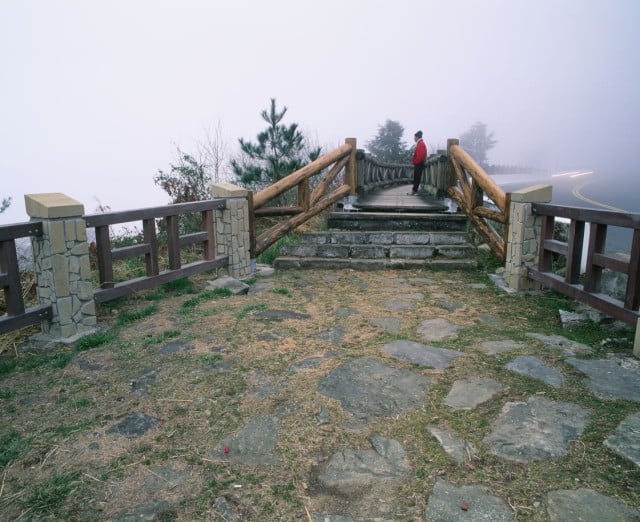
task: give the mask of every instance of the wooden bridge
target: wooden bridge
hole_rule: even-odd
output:
[[[520,271],[529,282],[538,281],[634,326],[640,316],[640,215],[616,212],[562,207],[534,202],[514,207],[514,202],[459,145],[458,140],[448,140],[446,153],[442,151],[428,158],[419,197],[408,195],[413,169],[410,165],[382,164],[357,149],[355,139],[349,138],[343,145],[264,189],[247,195],[249,254],[254,259],[285,235],[321,212],[339,207],[342,215],[365,213],[385,215],[387,222],[397,220],[397,215],[448,216],[468,220],[501,262]],[[96,303],[144,288],[228,264],[232,250],[221,256],[216,244],[216,224],[212,214],[225,210],[231,201],[214,200],[181,206],[173,206],[103,214],[99,216],[80,216],[85,226],[96,227],[99,286],[94,292]],[[3,288],[8,310],[0,319],[0,333],[51,317],[51,307],[41,306],[25,309],[18,272],[15,243],[17,238],[43,235],[42,228],[33,219],[30,223],[0,227],[0,283]],[[116,248],[109,237],[109,225],[129,221],[142,218],[144,233],[139,244]],[[111,279],[113,260],[144,256],[146,275],[115,284]],[[609,225],[632,230],[630,256],[623,258],[606,253],[606,234]],[[601,277],[604,269],[620,273],[627,278],[625,297],[621,300],[601,294]],[[159,269],[155,219],[164,216],[170,247],[170,266],[164,272]],[[181,213],[202,213],[202,232],[181,235],[178,223]],[[202,245],[203,261],[185,265],[180,258],[180,248],[191,244]],[[559,217],[570,220],[568,239],[563,242],[554,236],[554,220]],[[552,272],[552,261],[558,257],[566,258],[567,270],[563,277]],[[277,217],[277,223],[257,233],[256,221],[265,216]],[[518,238],[512,228],[532,225],[539,226]],[[522,255],[522,247],[534,245],[535,254]],[[582,282],[579,268],[586,259],[586,279]],[[527,216],[511,215],[513,208],[530,212]],[[594,231],[587,243],[585,232],[588,226]],[[282,205],[282,199],[295,204]],[[235,240],[228,243],[237,249]],[[521,242],[514,246],[514,238]]]

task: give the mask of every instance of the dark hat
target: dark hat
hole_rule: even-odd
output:
[[[414,137],[418,138],[422,138],[423,134],[424,133],[420,130],[418,130],[414,135]]]

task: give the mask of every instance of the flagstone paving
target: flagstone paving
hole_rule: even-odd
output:
[[[323,511],[309,513],[310,520],[318,522],[344,522],[360,520],[395,520],[398,506],[393,500],[381,500],[412,471],[402,442],[373,435],[368,438],[371,449],[345,448],[331,455],[315,471],[316,505],[324,506]],[[525,401],[505,402],[501,412],[492,420],[491,430],[482,442],[490,452],[503,459],[524,464],[563,457],[571,444],[582,437],[590,418],[590,410],[570,402],[554,401],[541,396],[531,396]],[[392,418],[408,409],[422,406],[432,383],[431,378],[408,369],[399,368],[372,357],[362,357],[346,361],[318,381],[318,393],[339,400],[343,409],[352,416],[350,428],[363,430],[378,417]],[[527,337],[566,358],[566,362],[585,375],[585,384],[598,398],[640,401],[640,372],[637,367],[628,368],[613,360],[582,360],[575,357],[593,354],[592,348],[560,336],[529,333]],[[457,486],[438,477],[428,499],[423,519],[430,521],[515,521],[514,512],[505,500],[481,484]],[[640,512],[616,499],[587,488],[548,491],[545,518],[554,521],[573,521],[640,520]],[[382,345],[380,354],[421,367],[444,371],[466,353],[427,345],[407,339],[399,339]],[[493,378],[477,375],[454,381],[443,402],[453,410],[473,410],[504,392],[503,386]],[[276,423],[263,417],[255,417],[249,424],[262,423],[261,429],[247,434],[248,426],[222,444],[246,459],[243,447],[254,447],[265,454],[251,457],[257,462],[272,455],[277,435]],[[640,412],[627,417],[603,444],[640,467]],[[561,388],[566,378],[558,369],[533,356],[521,354],[505,365],[506,370]],[[459,465],[470,465],[479,450],[449,429],[430,424],[424,428]],[[457,338],[464,327],[443,318],[429,318],[422,320],[416,329],[416,337],[431,342]],[[504,339],[480,342],[479,349],[490,355],[499,356],[527,349],[527,343]],[[401,313],[412,309],[419,294],[407,293],[381,303],[392,313]],[[368,317],[369,324],[392,334],[401,333],[402,319],[395,315]],[[464,309],[465,303],[442,300],[435,304],[449,312]],[[324,358],[317,357],[299,362],[291,367],[295,371],[321,364]],[[330,412],[322,407],[317,415],[318,425],[331,424]],[[323,334],[337,344],[347,334],[343,329]],[[233,519],[233,511],[225,504],[219,509]],[[259,440],[261,431],[266,433],[268,444]],[[420,283],[434,285],[432,280],[415,279]],[[220,446],[211,453],[220,454]]]
[[[397,494],[399,486],[421,471],[412,464],[411,446],[404,437],[388,438],[377,432],[386,424],[403,422],[408,411],[426,409],[436,401],[448,407],[456,420],[476,411],[486,412],[487,434],[474,445],[458,433],[454,426],[434,415],[410,435],[426,441],[436,441],[440,450],[462,470],[478,468],[487,457],[518,466],[526,476],[528,466],[559,460],[584,437],[594,413],[586,406],[547,397],[544,390],[514,401],[511,388],[502,381],[505,376],[521,376],[552,387],[545,390],[562,390],[573,371],[594,397],[608,401],[640,402],[640,364],[623,358],[595,358],[593,348],[558,335],[527,333],[527,342],[500,337],[500,319],[484,311],[479,321],[492,323],[496,339],[466,339],[468,351],[448,349],[421,343],[455,340],[465,335],[466,303],[447,298],[447,285],[433,277],[399,277],[380,304],[389,314],[368,316],[349,304],[331,310],[335,323],[321,326],[311,335],[325,343],[327,350],[287,362],[285,374],[271,375],[265,370],[252,370],[246,373],[247,394],[257,400],[275,396],[278,406],[270,411],[255,410],[241,427],[201,450],[211,462],[238,463],[260,470],[262,466],[278,466],[285,453],[303,448],[283,448],[287,434],[285,423],[294,417],[320,431],[340,427],[358,435],[361,443],[346,442],[326,448],[315,448],[317,461],[307,470],[300,470],[300,479],[305,481],[311,508],[300,519],[322,522],[416,520],[404,511],[404,501]],[[438,474],[427,490],[419,492],[426,500],[419,519],[429,521],[518,521],[518,510],[498,491],[478,481],[461,484]],[[544,492],[544,502],[525,508],[534,511],[533,520],[602,522],[640,520],[640,510],[583,485],[579,476],[574,489],[558,488]],[[137,506],[121,510],[116,520],[158,520],[173,507],[153,496],[167,488],[188,488],[188,472],[170,464],[152,469],[154,479],[141,483],[150,498]],[[640,467],[640,407],[622,420],[601,443],[630,465]],[[143,436],[162,421],[138,410],[113,423],[105,435],[126,440]],[[342,352],[342,342],[363,328],[378,330],[383,339],[378,352],[363,356]],[[277,325],[279,321],[313,322],[313,314],[273,307],[254,311],[253,320]],[[489,375],[481,363],[467,376],[448,377],[472,352],[497,361],[505,373]],[[316,402],[315,414],[303,417],[292,378],[311,376]],[[165,366],[142,369],[130,383],[131,393],[144,397],[161,380]],[[231,498],[220,496],[212,500],[212,520],[249,520]],[[410,323],[411,314],[424,295],[425,290],[440,295],[437,305],[448,317],[424,317]],[[239,294],[257,295],[274,287],[268,280],[246,285],[227,277],[211,282],[209,288],[229,287]],[[88,379],[98,379],[109,360],[92,360],[90,352],[76,355],[75,368]],[[196,343],[173,340],[158,348],[162,357],[189,355],[196,350]],[[277,328],[262,331],[256,342],[285,340],[287,334]],[[533,346],[551,353],[550,362],[526,352]],[[230,363],[222,359],[206,371],[225,371]],[[314,301],[314,288],[301,280],[307,300]],[[335,284],[336,273],[327,272],[324,284]],[[475,285],[469,291],[486,292],[486,285]],[[357,283],[362,290],[368,285],[364,276]],[[440,385],[438,399],[429,393]],[[339,322],[355,316],[361,320]]]

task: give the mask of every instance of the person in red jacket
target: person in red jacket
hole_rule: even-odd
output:
[[[413,181],[412,191],[411,194],[416,195],[420,184],[425,166],[425,162],[427,158],[427,148],[425,143],[422,138],[423,134],[421,129],[414,134],[414,140],[416,144],[411,161],[414,166]]]

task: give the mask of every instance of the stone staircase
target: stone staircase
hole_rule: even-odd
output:
[[[477,267],[476,248],[470,243],[467,231],[467,217],[462,214],[436,213],[342,212],[333,212],[328,219],[329,230],[301,234],[299,244],[284,246],[274,264],[274,268],[350,268],[362,270],[438,267],[461,268],[473,268]]]

